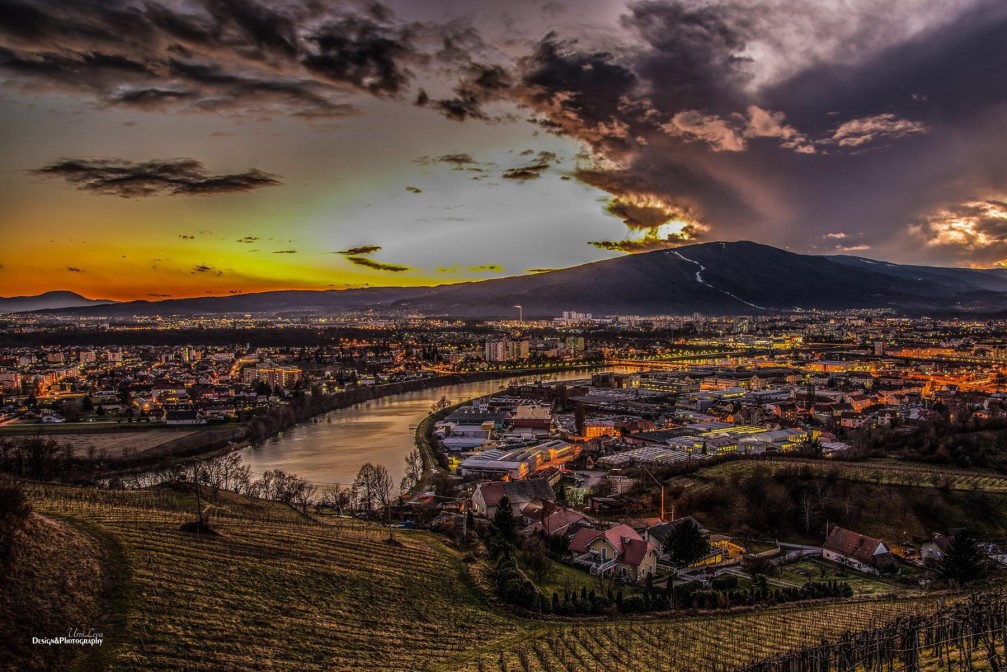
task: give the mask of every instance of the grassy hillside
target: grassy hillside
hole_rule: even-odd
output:
[[[180,524],[193,518],[191,502],[180,493],[112,493],[91,498],[69,488],[48,488],[35,494],[35,508],[84,519],[117,538],[125,548],[133,597],[126,608],[127,625],[123,632],[107,633],[116,652],[110,669],[176,670],[181,669],[290,670],[421,670],[437,665],[465,652],[471,642],[459,633],[473,628],[495,638],[518,633],[521,623],[490,608],[470,586],[460,553],[427,533],[412,533],[393,546],[385,543],[386,532],[358,522],[337,526],[312,522],[283,505],[258,502],[248,509],[238,496],[224,496],[212,524],[217,534],[198,536],[178,530]]]
[[[498,607],[482,588],[476,563],[439,537],[420,531],[397,535],[398,544],[387,544],[384,531],[359,521],[340,519],[338,524],[315,521],[284,506],[226,495],[213,507],[212,536],[179,532],[179,524],[192,519],[190,495],[176,491],[92,492],[68,488],[34,486],[31,492],[36,511],[74,521],[103,545],[119,549],[123,564],[107,574],[121,597],[106,606],[102,669],[119,670],[541,670],[640,669],[641,662],[660,669],[708,669],[713,662],[737,664],[757,654],[772,653],[903,612],[930,609],[936,598],[835,603],[804,607],[786,606],[736,614],[688,615],[644,621],[531,620],[518,617]],[[71,552],[97,558],[97,550]]]
[[[95,539],[71,525],[48,517],[32,514],[23,533],[15,542],[14,557],[8,568],[0,570],[0,619],[5,633],[0,642],[0,670],[91,669],[95,650],[66,646],[38,646],[31,643],[31,637],[48,638],[66,636],[68,629],[102,631],[103,581],[108,575],[103,549]]]

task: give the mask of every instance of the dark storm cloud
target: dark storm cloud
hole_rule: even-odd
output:
[[[466,67],[462,79],[455,89],[453,97],[434,101],[430,101],[426,93],[421,91],[423,98],[417,97],[416,105],[423,106],[429,104],[449,118],[458,121],[463,121],[470,118],[487,120],[489,118],[485,110],[485,104],[503,99],[513,86],[513,77],[506,69],[499,65],[490,65],[473,63]]]
[[[71,266],[66,267],[67,272],[81,273],[83,272],[80,268]]]
[[[377,245],[365,245],[350,248],[336,252],[338,254],[348,256],[370,255],[379,251],[383,248]]]
[[[638,86],[638,78],[627,66],[619,63],[613,54],[602,51],[584,51],[575,40],[564,40],[554,33],[550,33],[536,47],[533,53],[521,62],[521,86],[516,95],[520,101],[539,114],[538,123],[549,132],[574,136],[589,143],[596,149],[611,152],[619,152],[628,149],[626,100]]]
[[[409,267],[401,265],[379,262],[365,257],[347,256],[348,261],[356,265],[363,266],[372,269],[381,271],[397,273],[411,270]]]
[[[244,49],[254,46],[257,51],[250,51],[251,55],[258,56],[266,52],[270,52],[293,57],[298,51],[295,20],[290,16],[274,10],[266,5],[244,0],[209,0],[206,4],[206,9],[213,18],[215,30],[225,34],[229,32],[235,34],[236,38],[231,38],[237,47]],[[184,27],[180,37],[184,37],[185,32],[192,29],[192,25]]]
[[[647,0],[630,5],[630,13],[623,17],[623,24],[639,33],[646,46],[636,57],[632,69],[650,85],[652,100],[660,110],[698,109],[718,111],[737,107],[741,90],[751,77],[748,68],[750,59],[743,55],[752,28],[747,11],[738,6],[721,3],[697,5],[693,3]]]
[[[464,153],[457,153],[453,154],[448,154],[437,157],[436,162],[451,164],[457,168],[473,165],[478,165],[471,155]]]
[[[784,164],[779,177],[787,184],[780,197],[791,199],[793,225],[802,220],[820,228],[810,234],[853,226],[870,231],[865,244],[899,254],[911,246],[918,259],[944,263],[988,263],[998,245],[983,245],[996,237],[990,229],[989,236],[943,235],[940,223],[944,214],[966,212],[972,203],[1003,198],[1007,191],[1007,158],[1000,149],[1007,144],[1007,129],[1001,119],[1007,99],[1007,80],[1002,76],[1007,66],[1007,5],[982,1],[953,20],[881,51],[859,64],[820,63],[764,91],[766,105],[788,109],[788,119],[821,139],[832,156],[809,162],[802,168]],[[976,231],[983,231],[986,225],[977,220]],[[1007,251],[1000,247],[1001,260]]]
[[[921,213],[1000,196],[1007,192],[1007,158],[994,148],[1007,144],[1001,109],[1007,102],[1007,41],[1007,5],[979,1],[970,10],[945,10],[940,22],[885,46],[885,26],[912,16],[912,6],[897,4],[875,21],[881,28],[862,25],[842,47],[814,52],[830,33],[830,20],[860,25],[868,19],[802,3],[662,2],[633,2],[622,22],[638,41],[600,50],[562,35],[548,35],[520,65],[520,83],[512,96],[532,110],[543,128],[584,141],[602,160],[573,174],[576,178],[613,195],[606,208],[644,238],[597,242],[601,248],[628,251],[678,244],[709,235],[731,239],[751,237],[780,245],[805,246],[825,232],[851,227],[870,231],[855,247],[887,245],[898,253],[906,248],[909,224],[916,239],[933,228],[919,225]],[[785,60],[784,75],[755,86],[756,73],[766,66],[753,58],[771,52]],[[809,38],[788,34],[788,29],[809,24],[817,31]],[[674,219],[687,224],[669,238],[661,228]],[[926,254],[948,259],[943,243],[926,246]],[[804,61],[786,49],[788,38],[805,50]]]
[[[143,108],[144,107],[159,107],[193,98],[195,95],[192,91],[178,90],[151,87],[126,90],[112,96],[111,100],[115,103]]]
[[[501,178],[522,182],[538,179],[548,168],[548,164],[542,163],[508,170],[503,173]]]
[[[401,32],[381,25],[374,21],[361,17],[348,17],[341,20],[330,22],[305,38],[307,52],[300,61],[309,69],[332,81],[349,83],[355,87],[377,95],[397,95],[403,90],[411,75],[404,63],[416,55],[405,41]]]
[[[250,244],[258,241],[261,238],[254,236],[247,236],[237,240],[237,242],[246,244]]]
[[[72,3],[45,0],[29,3],[18,0],[0,0],[0,73],[13,77],[13,84],[35,93],[46,88],[86,94],[101,105],[220,112],[260,116],[287,113],[311,119],[355,115],[359,110],[344,100],[349,93],[363,92],[382,97],[397,97],[413,78],[408,65],[447,57],[446,44],[467,64],[468,50],[480,42],[471,29],[457,22],[444,25],[398,22],[390,11],[375,2],[365,9],[350,4],[327,6],[313,2],[261,3],[239,0],[197,0],[187,5],[151,2],[137,4],[124,0]],[[492,83],[475,76],[471,84],[459,84],[459,91],[468,92],[470,86],[489,88]]]
[[[496,264],[484,264],[486,265],[470,266],[468,270],[471,272],[493,272],[497,273],[502,272],[506,269],[500,265]]]
[[[1007,99],[1007,4],[993,0],[886,3],[883,13],[871,2],[809,3],[802,0],[640,0],[629,3],[617,29],[601,32],[558,20],[559,32],[490,44],[465,21],[405,22],[382,4],[192,0],[184,4],[0,0],[0,77],[28,92],[55,91],[85,96],[99,105],[263,116],[338,117],[359,113],[347,96],[360,93],[411,102],[456,121],[485,123],[508,120],[505,103],[521,108],[539,128],[580,141],[589,148],[570,177],[612,194],[604,208],[627,225],[627,241],[597,241],[607,249],[630,250],[641,245],[669,245],[705,237],[751,238],[799,249],[833,231],[867,231],[855,245],[902,254],[912,241],[933,261],[992,258],[998,224],[979,217],[972,227],[986,235],[942,234],[941,213],[955,213],[972,203],[1001,201],[1007,189],[1007,131],[1002,118]],[[421,165],[442,163],[458,170],[485,171],[468,153],[419,158]],[[506,169],[505,179],[527,182],[545,173],[547,162],[531,160]],[[674,220],[685,224],[670,238],[665,232]]]
[[[283,250],[273,251],[273,254],[295,254],[299,251],[291,249],[287,249],[289,250]]]
[[[483,172],[485,166],[493,165],[476,161],[469,153],[451,153],[435,157],[425,156],[421,156],[413,161],[422,166],[428,166],[439,163],[452,166],[453,170],[462,171],[479,172]]]
[[[409,192],[414,194],[418,194],[422,193],[422,189],[419,188],[414,186],[406,186],[405,189]]]
[[[1007,6],[997,2],[979,1],[952,21],[876,53],[867,61],[858,63],[830,62],[816,63],[765,91],[763,96],[769,105],[787,105],[793,118],[818,134],[824,134],[834,127],[834,113],[838,112],[842,121],[886,113],[934,124],[952,122],[972,117],[1007,99],[1007,84],[1001,74],[1007,65],[1007,50],[1002,39],[1007,22]]]
[[[127,198],[170,195],[212,195],[241,192],[281,184],[273,175],[254,169],[241,173],[216,175],[208,173],[201,162],[186,158],[155,160],[144,162],[133,162],[120,159],[86,159],[62,159],[31,172],[44,177],[60,177],[81,190]]]
[[[539,151],[536,163],[531,164],[507,170],[502,174],[502,178],[522,182],[533,180],[540,178],[556,159],[556,154],[546,151]],[[532,150],[526,150],[526,152],[522,152],[520,156],[527,156]]]

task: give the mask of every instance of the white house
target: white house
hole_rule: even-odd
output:
[[[898,567],[897,562],[891,554],[889,549],[883,541],[838,527],[834,527],[823,545],[823,558],[868,574],[879,575],[883,570]]]

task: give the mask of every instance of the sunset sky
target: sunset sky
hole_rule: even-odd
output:
[[[707,2],[569,0],[563,1],[246,2],[237,0],[80,1],[0,0],[0,297],[69,289],[93,298],[151,299],[280,289],[435,284],[527,273],[691,242],[749,239],[804,253],[857,255],[903,263],[991,267],[1007,260],[1007,2],[951,0],[809,2],[802,0]]]

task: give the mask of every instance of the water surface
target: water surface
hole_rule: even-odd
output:
[[[347,486],[352,483],[360,467],[366,462],[383,465],[388,469],[396,489],[404,473],[404,458],[412,450],[415,427],[429,412],[433,404],[444,397],[454,403],[500,391],[516,378],[446,386],[384,397],[316,417],[317,422],[301,424],[261,444],[243,449],[241,453],[244,463],[250,465],[255,478],[268,469],[279,469],[296,474],[320,487],[333,484]],[[588,379],[591,373],[582,370],[551,374],[549,381]],[[521,380],[531,380],[527,375]]]

